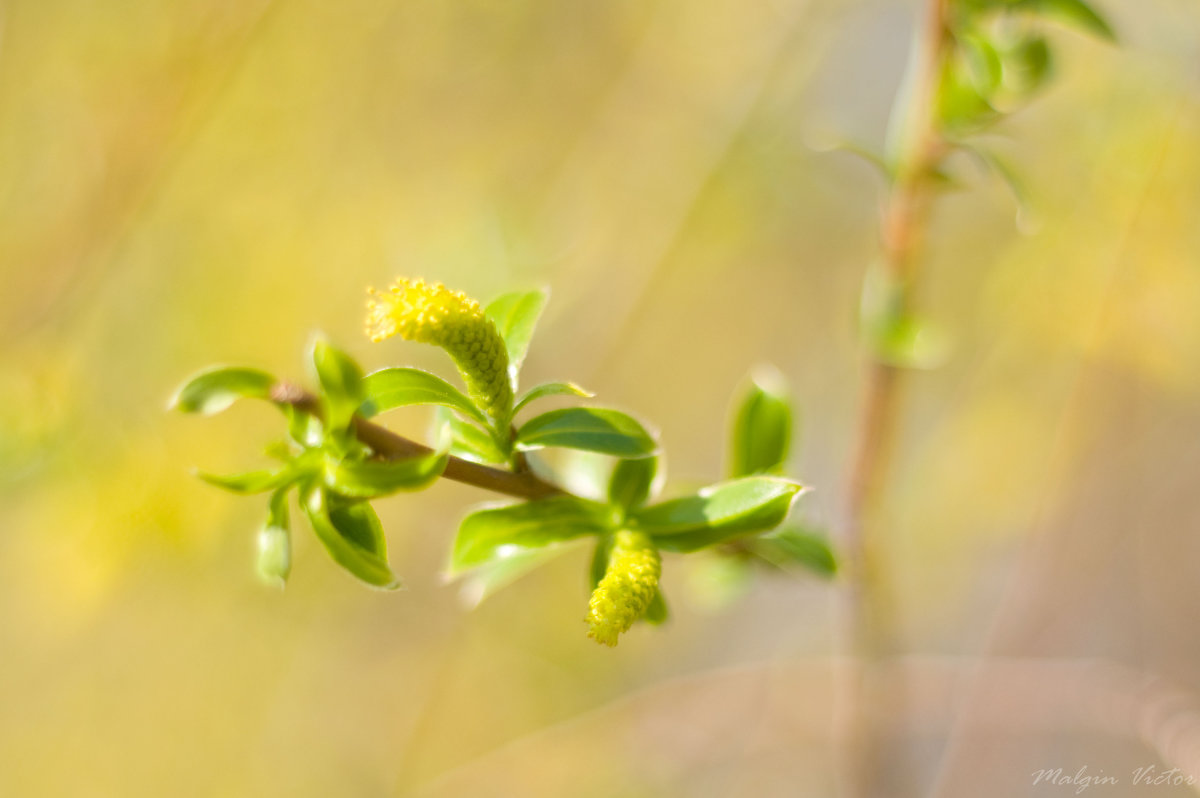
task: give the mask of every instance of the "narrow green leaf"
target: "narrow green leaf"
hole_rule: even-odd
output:
[[[793,415],[783,375],[773,368],[760,368],[752,375],[750,385],[737,406],[733,419],[730,455],[730,476],[738,477],[761,473],[776,473],[781,471],[788,455],[793,429]]]
[[[524,394],[515,405],[513,412],[513,416],[528,404],[542,398],[559,395],[572,395],[587,398],[592,398],[594,394],[572,382],[547,382],[534,387]]]
[[[797,483],[777,477],[754,476],[720,483],[703,489],[696,495],[664,502],[632,513],[631,517],[637,527],[651,536],[658,547],[667,551],[688,552],[774,528],[786,518],[792,502],[803,488]]]
[[[348,427],[349,423],[363,401],[363,376],[361,368],[350,356],[334,347],[322,337],[317,336],[313,341],[312,350],[313,367],[322,390],[322,400],[325,410],[325,426],[327,430],[340,432]]]
[[[515,292],[502,295],[494,300],[485,308],[485,312],[495,323],[505,343],[511,367],[518,369],[524,358],[538,320],[545,306],[548,296],[545,290],[534,290],[525,292]]]
[[[599,537],[593,550],[589,565],[589,592],[595,591],[607,570],[613,539],[611,534],[604,534]]]
[[[399,460],[359,460],[352,457],[340,457],[327,454],[324,471],[325,486],[341,496],[363,499],[379,497],[404,490],[414,492],[435,482],[445,468],[448,458],[448,451],[436,451],[428,454]]]
[[[396,589],[401,585],[389,568],[386,557],[386,545],[378,519],[368,504],[364,503],[331,507],[323,489],[317,487],[308,489],[303,501],[303,506],[317,536],[334,561],[366,584],[387,589]]]
[[[628,509],[639,507],[645,503],[650,494],[658,469],[659,457],[646,457],[642,458],[619,460],[613,470],[608,487],[608,498],[611,503]]]
[[[257,561],[257,571],[261,579],[267,584],[281,588],[285,586],[291,570],[291,542],[287,506],[287,488],[281,488],[273,494],[270,501],[267,521],[259,532],[257,543],[258,554]]]
[[[364,393],[366,400],[364,415],[369,417],[397,407],[421,404],[439,405],[459,412],[483,425],[488,425],[488,419],[469,398],[456,388],[438,376],[422,370],[411,368],[396,367],[383,369],[367,375],[364,381]]]
[[[226,409],[239,398],[270,399],[270,391],[276,380],[272,375],[256,369],[233,367],[218,367],[205,370],[193,376],[177,391],[168,405],[184,412],[211,415]]]
[[[1088,3],[1083,0],[1031,0],[1030,4],[1036,9],[1039,14],[1111,42],[1116,42],[1116,34],[1107,21]]]
[[[591,534],[602,534],[607,528],[609,511],[606,507],[572,497],[554,497],[475,512],[467,516],[459,526],[448,571],[452,576],[517,549],[534,548]]]
[[[285,467],[280,469],[268,470],[259,470],[228,475],[220,475],[199,471],[195,472],[196,476],[208,483],[231,492],[241,494],[251,494],[275,490],[291,482],[296,477],[293,468]]]
[[[531,419],[519,429],[516,445],[523,450],[545,447],[562,447],[580,449],[621,457],[631,458],[649,456],[657,451],[657,444],[641,424],[627,414],[613,410],[577,407],[551,411]]]
[[[802,566],[824,577],[832,577],[838,570],[837,560],[826,536],[801,527],[790,527],[753,539],[748,544],[748,549],[758,557],[780,568]]]

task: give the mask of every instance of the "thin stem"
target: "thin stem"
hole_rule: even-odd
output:
[[[444,478],[494,492],[525,499],[537,499],[566,494],[563,490],[543,480],[529,469],[518,473],[476,463],[451,455],[442,474]],[[433,449],[357,416],[353,420],[356,437],[374,452],[388,459],[403,459],[430,453]],[[315,396],[294,385],[285,382],[275,385],[271,392],[272,400],[281,404],[286,404],[317,417],[321,416],[320,402]]]
[[[904,795],[904,762],[886,743],[878,711],[886,702],[881,701],[871,666],[893,649],[894,630],[888,611],[887,575],[877,551],[879,533],[873,519],[880,498],[893,444],[902,370],[874,355],[867,364],[847,483],[843,541],[847,560],[848,594],[843,622],[845,643],[861,664],[861,670],[849,674],[840,691],[839,720],[845,745],[844,777],[847,794],[857,798]],[[930,0],[926,13],[925,28],[908,79],[907,107],[897,109],[905,126],[895,157],[895,178],[884,204],[881,221],[882,267],[895,292],[891,312],[906,316],[911,312],[922,245],[928,223],[932,189],[929,176],[944,155],[945,145],[936,122],[936,94],[949,41],[949,0]]]

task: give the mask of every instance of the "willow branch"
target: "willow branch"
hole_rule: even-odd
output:
[[[473,462],[451,455],[441,476],[447,479],[498,493],[524,499],[537,499],[566,494],[563,490],[539,477],[529,469],[517,473]],[[402,436],[356,415],[353,424],[356,437],[374,452],[387,459],[403,459],[431,453],[434,449]],[[292,384],[283,382],[274,385],[270,399],[281,404],[286,404],[318,418],[323,414],[320,403],[315,396]]]

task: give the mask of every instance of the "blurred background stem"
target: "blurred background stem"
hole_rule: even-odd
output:
[[[891,615],[885,558],[879,555],[880,536],[886,532],[886,518],[878,511],[888,472],[904,370],[872,348],[866,368],[848,476],[843,536],[848,584],[842,627],[843,643],[859,664],[845,672],[837,713],[842,743],[844,793],[855,798],[882,796],[900,797],[913,794],[912,778],[898,742],[886,738],[882,718],[903,710],[904,697],[893,688],[884,690],[875,666],[896,652],[896,625]],[[948,15],[950,0],[929,0],[903,85],[898,93],[890,133],[892,179],[882,211],[880,276],[888,287],[888,314],[895,319],[911,315],[930,207],[936,187],[932,179],[946,147],[936,120],[936,95],[949,40]]]

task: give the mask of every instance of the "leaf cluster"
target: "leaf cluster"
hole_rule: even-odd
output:
[[[459,525],[447,570],[480,598],[568,548],[564,544],[590,538],[594,549],[588,574],[593,590],[605,574],[614,536],[625,529],[645,536],[656,551],[687,553],[706,549],[777,566],[801,565],[828,576],[835,564],[825,538],[795,529],[778,531],[803,487],[781,475],[792,433],[792,410],[779,385],[754,382],[734,412],[728,479],[683,496],[658,501],[663,459],[653,432],[623,411],[580,404],[533,414],[533,405],[549,397],[589,398],[593,395],[571,382],[547,382],[519,394],[519,372],[547,297],[541,290],[503,295],[485,308],[504,342],[515,403],[497,417],[449,381],[424,370],[399,365],[366,374],[349,355],[317,337],[309,355],[317,391],[315,402],[262,371],[237,367],[209,369],[193,377],[178,392],[172,404],[184,412],[213,414],[242,398],[266,399],[281,410],[289,435],[267,449],[281,463],[275,468],[230,475],[199,474],[206,481],[236,493],[270,493],[266,517],[259,534],[259,572],[267,580],[282,585],[288,577],[292,558],[287,496],[294,491],[314,533],[334,561],[369,586],[390,589],[400,585],[388,562],[385,535],[371,501],[401,491],[420,490],[434,483],[454,463],[473,463],[487,473],[524,474],[546,484],[545,497],[470,511]],[[411,442],[406,452],[371,448],[364,433],[388,410],[413,405],[434,406],[438,423],[433,447]],[[608,462],[600,477],[592,477],[594,499],[561,488],[579,477],[534,461],[545,448],[569,448]],[[660,623],[668,613],[658,585],[642,619]]]

